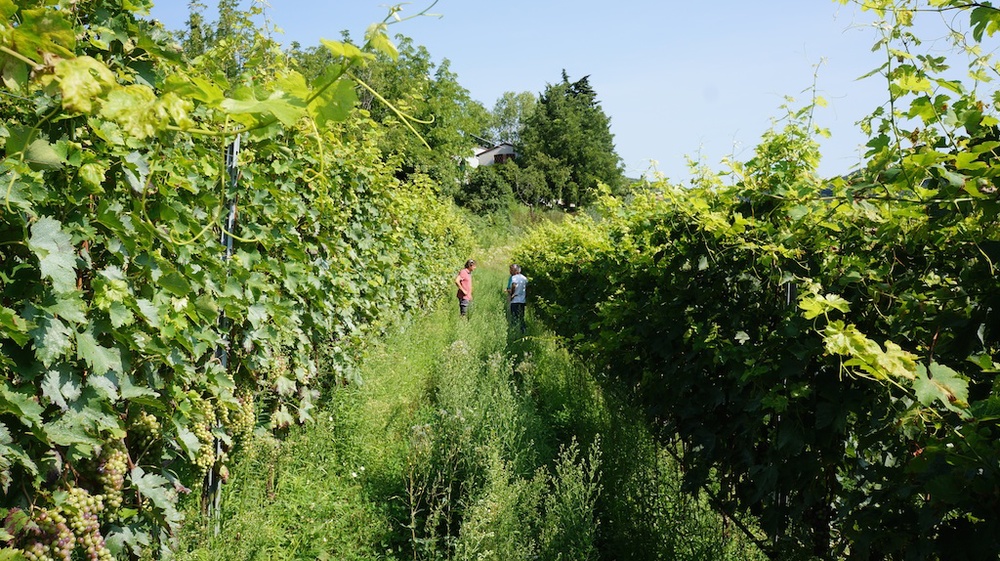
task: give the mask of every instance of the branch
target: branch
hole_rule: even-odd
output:
[[[346,71],[345,74],[371,93],[377,99],[387,106],[393,113],[401,119],[406,127],[415,135],[419,138],[423,145],[429,149],[431,148],[425,139],[415,130],[410,121],[425,124],[429,124],[433,123],[433,118],[429,120],[421,120],[403,113],[374,89],[350,71]]]
[[[21,61],[30,66],[34,70],[39,70],[45,67],[42,65],[27,57],[7,47],[0,46],[0,52],[4,53]]]

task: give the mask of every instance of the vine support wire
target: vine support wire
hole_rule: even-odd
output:
[[[225,224],[220,236],[220,242],[224,248],[223,257],[223,263],[227,264],[232,257],[234,242],[232,234],[235,230],[237,219],[237,208],[238,198],[236,193],[239,177],[238,157],[240,150],[240,135],[237,135],[233,141],[225,147],[225,165],[228,175],[228,187],[227,192],[229,199],[228,203],[229,209]],[[219,515],[221,507],[221,482],[215,469],[209,470],[206,476],[206,485],[207,513],[214,521],[214,535],[219,535],[221,528],[221,519]],[[230,340],[224,335],[223,343],[217,350],[216,354],[223,369],[228,371],[228,359]],[[223,334],[229,334],[229,321],[223,312],[220,318],[220,330]],[[222,452],[222,441],[216,437],[214,441],[216,459],[221,458]]]

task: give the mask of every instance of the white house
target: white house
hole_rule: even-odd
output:
[[[481,146],[475,146],[471,151],[471,155],[467,156],[463,158],[465,165],[469,168],[476,168],[481,164],[478,158],[478,154],[484,151],[488,150],[488,148]]]
[[[486,166],[501,163],[517,157],[513,145],[505,142],[483,150],[474,154],[479,166]]]

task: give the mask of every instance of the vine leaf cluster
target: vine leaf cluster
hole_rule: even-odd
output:
[[[886,63],[867,77],[885,81],[887,101],[860,124],[869,137],[866,164],[838,178],[819,178],[812,105],[790,112],[763,137],[750,161],[734,164],[732,186],[706,176],[685,188],[657,180],[637,187],[627,199],[603,197],[600,212],[541,229],[519,246],[514,259],[529,273],[538,308],[564,336],[634,392],[663,437],[681,441],[688,486],[709,490],[730,516],[750,516],[757,523],[745,525],[772,558],[995,559],[1000,549],[1000,484],[997,407],[1000,402],[1000,304],[996,290],[996,266],[1000,255],[997,94],[987,87],[997,68],[983,43],[1000,30],[1000,12],[988,5],[939,0],[927,1],[863,1],[875,16],[876,49],[886,53]],[[969,64],[968,78],[956,79],[945,57],[920,53],[913,22],[944,10],[965,15],[973,33],[948,28],[956,56]]]
[[[370,28],[363,46],[324,40],[333,61],[317,80],[309,82],[281,56],[272,40],[241,18],[231,18],[232,37],[202,44],[202,53],[185,53],[159,24],[147,20],[148,0],[73,2],[0,0],[0,200],[0,506],[2,553],[69,559],[84,550],[93,558],[168,555],[181,514],[180,502],[210,475],[216,480],[253,430],[277,430],[308,419],[323,391],[358,381],[354,366],[364,340],[397,318],[423,306],[441,285],[426,269],[447,270],[472,244],[468,227],[425,179],[398,180],[377,146],[385,131],[354,110],[358,98],[351,73],[376,57],[396,54],[382,23]],[[217,64],[237,38],[246,49],[241,69],[225,73]],[[240,137],[239,180],[232,181],[224,161],[225,147]],[[235,201],[239,218],[235,231],[221,220]],[[229,258],[219,240],[225,233],[235,241]],[[394,7],[386,21],[404,19]]]

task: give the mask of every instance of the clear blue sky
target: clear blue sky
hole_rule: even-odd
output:
[[[878,77],[856,80],[883,62],[885,54],[870,52],[877,35],[870,25],[872,15],[830,0],[718,0],[711,2],[667,0],[510,0],[494,3],[465,0],[440,0],[431,10],[442,17],[423,17],[390,26],[390,35],[401,33],[426,47],[436,62],[447,58],[461,85],[489,110],[504,91],[544,91],[546,84],[559,82],[564,68],[572,80],[587,75],[610,122],[615,144],[629,176],[636,177],[649,170],[654,159],[658,170],[677,182],[689,178],[684,155],[696,157],[716,170],[725,155],[744,161],[753,156],[753,149],[788,94],[805,104],[818,63],[818,91],[830,104],[815,115],[818,124],[831,130],[832,138],[821,141],[821,174],[840,175],[859,163],[863,138],[855,122],[886,100],[885,85]],[[343,29],[359,40],[370,23],[383,20],[391,3],[361,0],[272,0],[266,11],[270,22],[282,29],[277,39],[286,44],[296,41],[305,47],[318,45],[320,38],[339,39]],[[160,1],[151,12],[170,29],[181,29],[187,16],[187,0]],[[431,3],[419,1],[404,5],[403,16],[415,13]],[[934,37],[941,36],[939,16],[927,15],[936,24]]]

